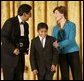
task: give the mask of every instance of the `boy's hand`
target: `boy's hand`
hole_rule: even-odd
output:
[[[34,75],[38,74],[38,72],[35,68],[35,70],[33,70]]]
[[[54,65],[51,66],[51,71],[54,72],[56,71],[56,66]]]

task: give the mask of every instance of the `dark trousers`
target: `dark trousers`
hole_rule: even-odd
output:
[[[54,73],[50,71],[47,71],[47,69],[44,75],[42,74],[37,73],[39,74],[36,76],[38,76],[38,80],[53,80],[53,77]]]
[[[24,63],[25,58],[24,60],[24,55],[22,55],[24,54],[20,55],[18,63],[16,67],[15,68],[11,68],[6,66],[2,67],[3,68],[4,80],[23,80],[24,66],[25,61]]]
[[[69,66],[70,66],[73,78],[73,80],[82,80],[82,69],[79,57],[79,52],[74,52],[72,53],[64,54],[60,54],[59,56],[59,60],[60,68],[61,72],[62,80],[69,80]]]

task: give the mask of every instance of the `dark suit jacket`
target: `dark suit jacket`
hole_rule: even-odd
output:
[[[18,17],[17,16],[12,18],[11,18],[6,21],[3,26],[1,30],[1,43],[2,41],[1,50],[1,60],[2,66],[15,67],[17,65],[19,57],[19,55],[17,56],[13,54],[14,49],[16,48],[18,43],[19,43],[20,33],[20,27]],[[28,33],[29,35],[28,27],[29,27],[27,23],[25,22],[24,30],[25,30],[26,44],[26,49],[29,48],[29,42]]]
[[[53,47],[53,43],[55,40],[53,37],[49,36],[47,36],[46,39],[45,47],[43,48],[41,43],[39,37],[34,38],[31,43],[30,57],[30,62],[32,70],[36,69],[40,72],[38,73],[45,74],[43,73],[47,70],[51,70],[51,66],[52,64],[56,65],[58,61],[58,50],[57,49]]]

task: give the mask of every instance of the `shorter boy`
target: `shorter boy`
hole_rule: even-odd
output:
[[[55,71],[57,62],[58,60],[58,53],[57,49],[53,47],[53,42],[56,40],[54,38],[48,35],[47,36],[48,31],[48,27],[47,24],[43,23],[39,23],[37,27],[38,35],[37,37],[33,39],[31,43],[30,58],[30,62],[32,70],[35,75],[37,74],[38,78],[38,80],[52,80],[53,79],[53,75]]]

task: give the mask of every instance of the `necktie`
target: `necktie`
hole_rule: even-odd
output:
[[[24,22],[19,23],[22,24],[24,25]]]

